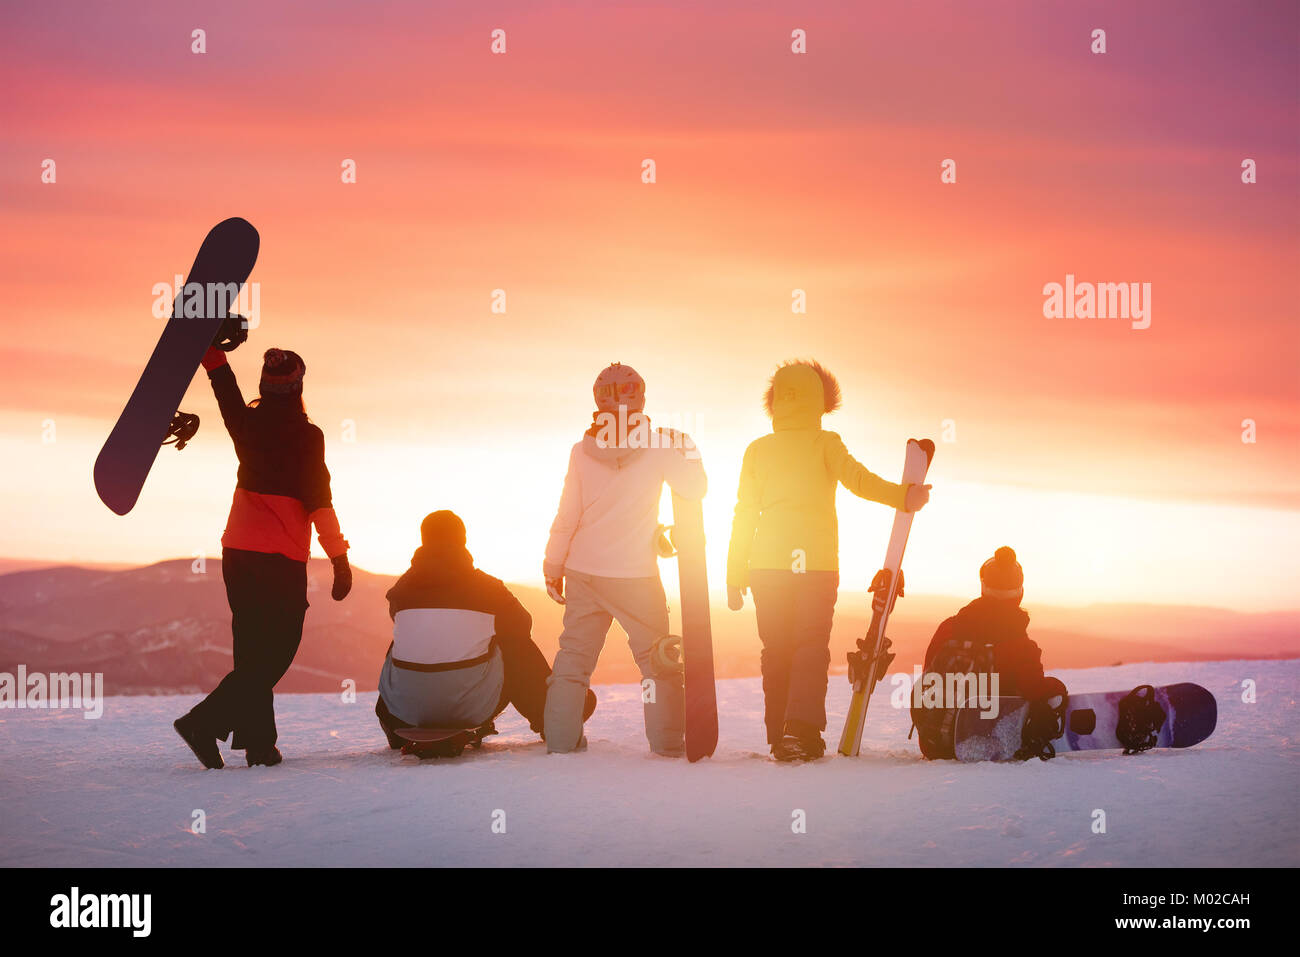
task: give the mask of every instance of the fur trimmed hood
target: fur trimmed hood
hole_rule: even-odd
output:
[[[841,392],[836,378],[818,362],[811,360],[794,360],[783,363],[772,376],[764,397],[764,406],[775,430],[807,428],[820,428],[821,417],[840,408]]]

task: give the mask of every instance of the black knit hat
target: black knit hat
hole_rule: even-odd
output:
[[[464,546],[466,542],[466,529],[461,519],[451,510],[439,510],[426,516],[421,525],[421,543],[426,546]]]
[[[259,390],[262,395],[286,395],[301,394],[305,372],[305,364],[299,355],[292,351],[274,348],[266,350],[259,386]]]
[[[1023,571],[1012,548],[1004,546],[997,549],[992,557],[981,566],[980,575],[983,597],[1020,600],[1023,596]]]

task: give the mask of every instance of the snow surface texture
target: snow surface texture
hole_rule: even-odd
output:
[[[1131,665],[1058,673],[1074,691],[1114,690],[1142,683],[1197,682],[1217,694],[1220,724],[1211,739],[1191,749],[1154,751],[1126,757],[1117,752],[1087,752],[1013,765],[925,762],[906,737],[910,720],[881,693],[872,701],[861,758],[830,757],[808,765],[776,765],[762,747],[762,693],[757,678],[720,681],[721,740],[715,758],[693,765],[648,754],[644,743],[638,687],[603,686],[585,754],[550,755],[511,708],[497,723],[503,734],[457,760],[420,761],[389,751],[373,717],[373,693],[347,705],[336,695],[277,696],[282,766],[250,769],[228,751],[225,771],[204,771],[172,730],[171,721],[195,701],[191,696],[109,698],[102,720],[85,720],[79,711],[0,711],[0,864],[8,866],[221,866],[842,865],[1295,866],[1300,863],[1300,753],[1296,741],[1300,660]],[[850,691],[843,676],[831,676],[829,740],[833,751]],[[1256,704],[1240,700],[1247,678],[1258,684]],[[206,814],[206,834],[190,830],[196,809]],[[1093,833],[1095,809],[1105,811],[1106,834]],[[806,834],[793,829],[798,811],[806,814]]]

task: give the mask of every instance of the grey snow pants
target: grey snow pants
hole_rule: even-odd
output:
[[[545,712],[545,734],[548,752],[570,752],[579,746],[583,731],[583,710],[590,681],[611,624],[616,620],[628,635],[630,647],[643,679],[643,700],[645,731],[651,751],[673,757],[684,753],[684,686],[680,668],[654,662],[653,645],[668,633],[669,621],[665,592],[658,576],[628,579],[604,577],[566,570],[563,630],[548,685]]]

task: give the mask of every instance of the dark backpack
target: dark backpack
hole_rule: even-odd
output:
[[[925,672],[939,675],[992,673],[995,669],[995,655],[992,643],[954,637],[943,642]],[[911,712],[912,719],[923,755],[929,759],[955,758],[954,738],[957,709],[924,707],[914,703]]]

